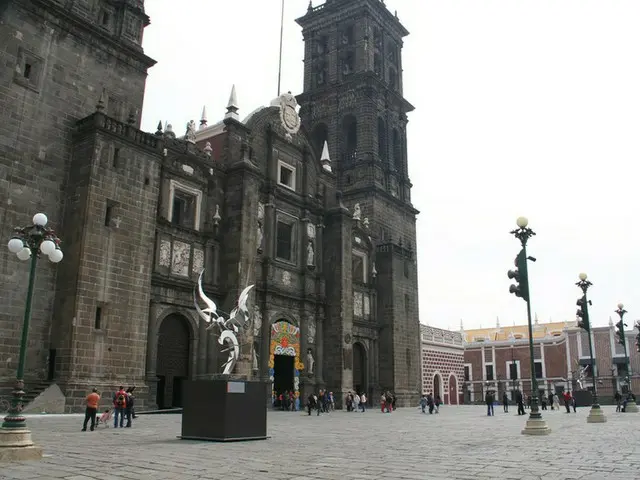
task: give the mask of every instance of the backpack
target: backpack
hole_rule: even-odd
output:
[[[126,398],[124,393],[120,393],[117,397],[116,402],[117,407],[122,408],[124,408],[126,405]]]

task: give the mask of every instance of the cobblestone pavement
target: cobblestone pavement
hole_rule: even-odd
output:
[[[318,417],[299,413],[270,412],[268,418],[270,440],[225,444],[179,440],[180,415],[140,416],[132,429],[100,429],[95,432],[80,432],[80,416],[50,416],[29,418],[29,422],[35,441],[46,450],[43,461],[0,466],[0,479],[64,479],[68,480],[165,479],[193,480],[198,479],[258,480],[311,479],[441,479],[462,480],[466,479],[623,480],[640,479],[640,414],[616,414],[612,407],[605,407],[608,424],[586,424],[587,408],[578,409],[578,413],[545,412],[544,417],[553,431],[549,437],[531,437],[520,434],[526,419],[515,415],[515,409],[505,415],[498,406],[495,417],[487,417],[482,406],[442,407],[439,415],[423,415],[416,409],[402,409],[389,415],[372,410],[365,413],[336,412]]]

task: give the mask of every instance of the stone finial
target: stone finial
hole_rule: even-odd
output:
[[[496,329],[500,329],[500,323],[498,315],[496,318]]]
[[[312,0],[310,0],[308,6],[308,12],[311,12],[313,9]]]
[[[206,106],[203,106],[200,122],[199,129],[201,129],[206,128],[208,123],[207,118],[206,110]]]
[[[239,110],[235,85],[233,85],[232,88],[227,107],[227,111],[224,117],[226,119],[230,119],[239,120],[238,110]]]
[[[213,218],[213,222],[215,226],[219,225],[220,221],[221,221],[221,217],[219,209],[219,205],[216,205],[215,213],[214,214]]]
[[[464,332],[463,320],[461,318],[460,321],[460,332]]]
[[[365,217],[363,221],[363,225],[365,229],[368,229],[370,225],[370,223],[368,217]]]
[[[609,316],[609,325],[610,327],[614,327],[614,323],[611,316]]]
[[[102,112],[105,108],[105,90],[103,89],[101,93],[98,101],[96,105],[96,111],[98,112]]]
[[[155,133],[156,136],[162,136],[163,132],[162,122],[160,121],[159,120],[157,127],[157,129]]]
[[[374,279],[376,278],[378,273],[376,269],[376,266],[375,261],[372,266],[372,270],[371,274]]]
[[[209,157],[211,157],[212,156],[212,152],[213,150],[210,142],[208,140],[203,150],[205,154]]]
[[[176,136],[174,130],[173,132],[172,124],[166,123],[165,129],[164,131],[164,135],[171,138],[175,138]]]
[[[539,321],[537,313],[535,313],[534,316],[534,322],[535,326],[538,326],[539,325]]]
[[[322,167],[325,171],[332,172],[331,161],[329,153],[328,144],[329,143],[325,140],[324,142],[322,151],[321,156],[321,163]]]

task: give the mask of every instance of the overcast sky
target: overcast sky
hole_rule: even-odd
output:
[[[595,283],[590,291],[592,323],[605,326],[620,300],[628,308],[629,329],[640,316],[638,226],[638,161],[640,157],[640,28],[640,0],[386,0],[410,32],[403,51],[405,97],[417,107],[409,117],[409,165],[415,206],[421,211],[418,222],[420,322],[444,328],[458,329],[462,318],[465,328],[494,327],[498,316],[502,325],[526,322],[526,304],[508,293],[510,282],[506,275],[520,247],[509,233],[519,215],[526,215],[537,234],[530,242],[529,253],[538,259],[530,268],[532,308],[542,322],[574,320],[579,289],[574,285],[581,270]],[[211,124],[221,119],[232,87],[236,83],[241,117],[276,97],[281,0],[184,0],[179,8],[170,0],[145,0],[151,23],[144,36],[145,52],[158,61],[148,78],[143,127],[154,132],[158,120],[169,121],[180,135],[188,119],[198,120],[204,104]],[[301,92],[303,47],[301,32],[294,19],[306,12],[308,0],[286,0],[282,89]]]

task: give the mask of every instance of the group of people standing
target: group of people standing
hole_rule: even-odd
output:
[[[520,390],[515,390],[515,400],[518,410],[518,415],[525,415],[525,406],[530,409],[532,402],[532,396],[523,394]],[[560,399],[557,393],[550,393],[546,396],[542,395],[540,399],[541,410],[546,410],[549,405],[552,410],[560,410]],[[576,400],[570,391],[564,391],[562,395],[567,414],[570,413],[572,407],[574,414],[576,411]],[[487,416],[494,416],[495,391],[489,390],[485,395],[485,402],[487,406]],[[509,401],[507,392],[503,392],[502,401],[504,412],[508,414],[509,406]]]
[[[86,431],[90,420],[90,430],[93,431],[98,423],[105,423],[109,421],[113,415],[114,421],[114,428],[121,427],[130,428],[132,424],[132,419],[136,418],[134,407],[135,403],[135,398],[133,394],[135,387],[130,387],[126,390],[121,385],[118,390],[113,394],[112,401],[112,407],[106,408],[102,415],[97,419],[97,413],[101,398],[96,388],[93,388],[91,393],[86,398],[85,420],[84,418],[82,431]],[[127,421],[126,426],[124,423],[125,417]]]

